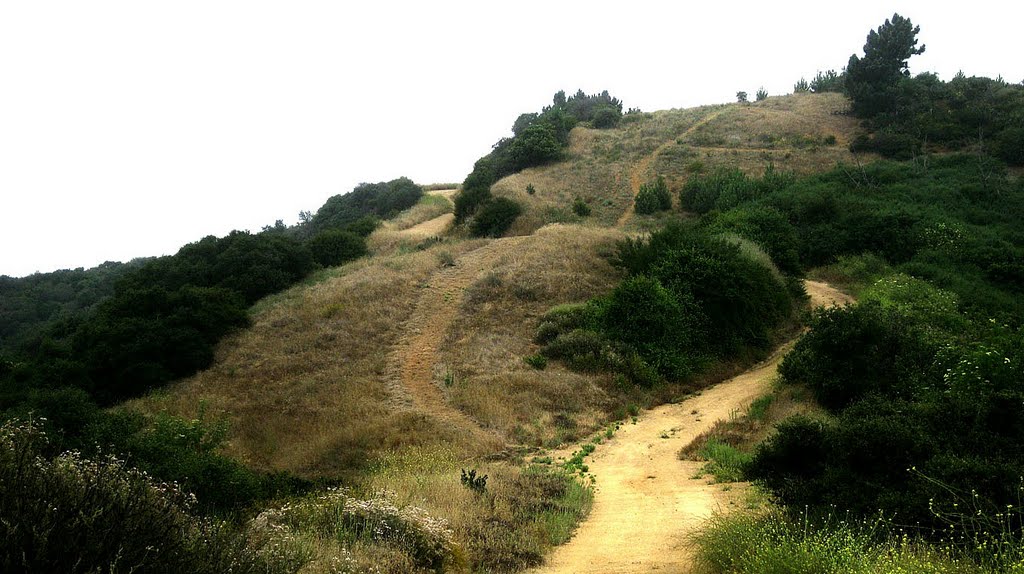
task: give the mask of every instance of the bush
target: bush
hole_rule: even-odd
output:
[[[779,372],[785,382],[808,385],[821,405],[836,411],[871,393],[882,393],[888,396],[908,398],[915,396],[917,384],[932,368],[937,349],[922,338],[922,334],[905,315],[892,308],[886,308],[875,302],[867,302],[853,307],[824,309],[816,313],[812,322],[812,330],[801,339],[780,365]]]
[[[336,266],[361,257],[367,253],[366,241],[361,236],[351,232],[333,229],[320,232],[309,241],[309,247],[315,261],[320,265],[324,267]]]
[[[583,199],[578,197],[574,200],[573,207],[573,212],[578,216],[583,217],[588,217],[591,213],[591,209]]]
[[[6,572],[62,572],[73,573],[131,571],[160,573],[197,572],[201,573],[240,572],[265,573],[296,572],[306,563],[305,557],[293,552],[271,551],[271,539],[258,533],[239,531],[219,522],[196,518],[188,513],[191,498],[171,484],[159,483],[110,456],[89,461],[72,451],[50,459],[41,455],[47,439],[34,426],[6,424],[0,428],[0,517],[0,567]]]
[[[796,229],[780,211],[772,207],[760,206],[751,206],[732,209],[713,218],[706,224],[712,231],[733,232],[761,246],[770,256],[772,260],[782,272],[792,275],[799,274],[801,269],[799,254],[799,237]]]
[[[522,212],[522,208],[516,201],[506,198],[497,198],[484,204],[474,218],[470,226],[471,234],[477,237],[498,237],[505,232]]]
[[[594,113],[591,124],[594,128],[603,129],[615,127],[619,122],[622,117],[621,109],[610,106],[600,106]]]
[[[635,208],[637,214],[646,215],[657,212],[671,209],[671,197],[667,188],[664,178],[660,176],[654,182],[641,185],[639,190],[635,199]]]

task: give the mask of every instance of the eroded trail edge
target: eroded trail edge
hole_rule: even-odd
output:
[[[680,403],[662,406],[643,413],[635,424],[626,423],[611,440],[600,446],[587,461],[591,473],[596,476],[594,504],[591,513],[569,542],[553,551],[545,566],[534,571],[539,574],[602,573],[690,572],[694,556],[688,542],[690,534],[716,510],[725,510],[733,493],[702,479],[693,478],[703,463],[678,460],[678,451],[716,422],[744,409],[756,398],[767,392],[782,359],[795,342],[795,339],[777,349],[769,359],[740,375],[706,390],[699,395]],[[806,286],[814,306],[841,305],[852,301],[850,297],[823,283],[807,281]]]

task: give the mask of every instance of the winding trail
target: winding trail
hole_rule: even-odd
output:
[[[497,450],[504,448],[504,442],[496,433],[486,430],[475,420],[449,404],[442,387],[443,382],[435,379],[435,366],[438,360],[438,349],[457,316],[465,291],[485,272],[494,267],[499,259],[511,252],[526,237],[511,237],[493,240],[460,256],[454,265],[439,269],[424,287],[423,291],[392,352],[386,377],[393,400],[401,407],[416,410],[447,424],[472,434],[478,444]]]
[[[688,544],[688,536],[716,510],[724,510],[736,493],[694,477],[703,463],[678,460],[678,451],[716,422],[742,410],[755,399],[768,391],[782,359],[794,343],[795,339],[778,348],[769,359],[738,376],[705,390],[701,394],[680,403],[664,405],[643,413],[635,424],[624,424],[612,439],[597,448],[587,461],[591,473],[596,476],[594,504],[590,514],[569,542],[555,549],[544,566],[533,571],[537,574],[676,573],[690,572],[693,556]],[[823,283],[807,281],[806,286],[814,306],[840,305],[852,301],[850,297]]]
[[[676,144],[677,140],[688,137],[696,130],[720,116],[728,108],[723,108],[709,113],[684,131],[680,136],[666,141],[636,163],[630,173],[630,185],[634,201],[630,202],[626,210],[617,221],[616,226],[621,228],[635,215],[635,199],[648,174],[650,164],[663,150]]]

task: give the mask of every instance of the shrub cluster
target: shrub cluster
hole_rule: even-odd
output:
[[[770,344],[770,331],[791,313],[791,295],[782,280],[765,263],[750,258],[737,244],[681,224],[672,224],[645,239],[627,240],[620,245],[614,262],[630,275],[610,295],[581,305],[557,306],[542,318],[536,337],[546,357],[564,360],[569,367],[582,370],[610,370],[625,375],[632,383],[649,387],[663,378],[679,380],[698,372],[708,360],[729,355],[743,349],[766,349]]]
[[[648,215],[660,211],[670,210],[672,206],[671,196],[668,190],[667,185],[663,177],[659,176],[654,182],[642,184],[635,199],[635,212],[642,215]]]
[[[283,541],[266,532],[236,528],[218,521],[198,518],[190,513],[191,499],[174,484],[162,483],[112,457],[85,458],[74,452],[46,457],[46,436],[33,426],[8,423],[0,427],[0,537],[0,568],[5,572],[59,572],[76,573],[128,571],[162,573],[195,572],[286,573],[297,572],[307,561],[301,553],[282,550]]]
[[[897,275],[877,283],[857,306],[819,312],[810,330],[779,368],[784,382],[806,384],[818,401],[836,416],[828,422],[800,417],[780,425],[777,434],[760,448],[751,466],[751,475],[761,480],[787,504],[824,510],[825,502],[864,516],[882,510],[896,515],[902,523],[928,525],[940,529],[945,525],[933,512],[930,502],[948,501],[952,493],[973,493],[997,509],[1019,503],[1018,480],[1024,464],[1024,390],[1019,383],[1024,379],[1024,332],[985,320],[971,320],[960,312],[956,297],[919,280]]]

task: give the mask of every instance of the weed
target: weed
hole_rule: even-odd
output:
[[[540,370],[544,370],[547,365],[547,358],[542,355],[538,353],[528,356],[524,358],[524,362],[535,369]]]
[[[467,472],[464,468],[461,472],[460,482],[463,486],[479,494],[485,493],[488,476],[486,475],[478,476],[476,470],[472,469]]]

